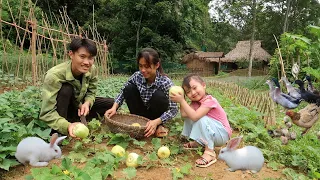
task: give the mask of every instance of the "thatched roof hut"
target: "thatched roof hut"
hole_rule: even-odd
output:
[[[189,71],[193,73],[197,73],[203,76],[209,76],[218,73],[218,69],[220,69],[220,65],[222,61],[221,59],[225,56],[223,52],[209,52],[195,51],[197,52],[193,52],[186,55],[182,58],[182,63],[186,64]],[[229,61],[227,59],[223,61]]]
[[[220,59],[225,56],[223,52],[208,52],[196,51],[196,52],[185,55],[182,60],[182,63],[187,63],[193,60],[198,60],[208,62],[219,62],[219,58]]]
[[[225,56],[224,60],[229,61],[235,62],[243,60],[249,60],[250,42],[251,41],[238,41],[235,48],[225,55]],[[258,41],[254,41],[253,50],[253,57],[254,61],[258,61],[259,62],[261,61],[268,62],[271,57],[271,55],[261,47],[261,41],[257,40]]]

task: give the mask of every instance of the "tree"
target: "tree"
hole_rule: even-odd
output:
[[[256,16],[256,0],[254,0],[252,1],[252,5],[251,9],[253,18],[252,19],[252,33],[250,41],[249,59],[249,61],[248,76],[251,77],[252,67],[253,55],[252,51],[253,53],[253,47],[255,46],[253,46],[255,38],[255,32]]]

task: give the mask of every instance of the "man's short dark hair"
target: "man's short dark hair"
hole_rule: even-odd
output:
[[[84,39],[80,38],[76,37],[77,38],[72,39],[71,44],[70,42],[69,48],[72,52],[76,52],[79,48],[83,47],[87,49],[87,50],[90,54],[92,56],[96,56],[97,52],[96,44],[92,40],[83,38]]]

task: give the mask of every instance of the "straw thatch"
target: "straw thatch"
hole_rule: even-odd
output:
[[[208,76],[219,73],[218,72],[218,68],[219,70],[221,65],[221,60],[224,56],[224,52],[207,52],[197,51],[188,54],[183,57],[182,62],[186,64],[187,68],[190,72],[199,74],[203,76]]]
[[[193,60],[198,60],[208,62],[219,62],[219,58],[220,59],[225,56],[223,52],[207,52],[197,51],[192,53],[191,53],[184,56],[182,60],[182,63],[187,63]]]
[[[250,42],[251,41],[238,41],[236,48],[227,53],[223,59],[223,61],[229,61],[234,62],[244,60],[249,60]],[[268,62],[271,57],[271,55],[261,47],[261,41],[254,41],[253,50],[253,57],[254,61],[263,61]]]

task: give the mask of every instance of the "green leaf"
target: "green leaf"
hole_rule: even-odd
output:
[[[114,170],[113,166],[104,166],[102,169],[102,175],[103,179],[106,179],[110,174],[112,176],[114,172]]]
[[[180,178],[183,178],[185,176],[179,171],[182,171],[178,168],[173,168],[172,171],[173,179],[176,180]]]
[[[180,146],[176,145],[172,145],[171,147],[170,145],[170,154],[173,155],[178,154],[180,150]]]
[[[14,118],[14,116],[12,112],[6,112],[6,115],[11,118]]]
[[[131,139],[129,136],[129,135],[118,133],[113,136],[111,138],[108,142],[107,145],[111,144],[115,145],[119,145],[125,149],[126,149],[129,143],[129,142]]]
[[[152,141],[151,141],[153,145],[154,149],[156,149],[156,150],[160,148],[161,146],[161,140],[158,138],[152,138]]]
[[[0,147],[0,152],[6,152],[4,151],[15,152],[16,150],[16,146],[12,146],[4,147],[0,146],[1,148]]]
[[[72,162],[80,162],[82,163],[87,161],[87,160],[86,156],[82,153],[79,152],[79,153],[73,151],[69,153],[68,158],[70,158]]]
[[[47,167],[43,167],[45,168],[32,168],[31,171],[32,176],[36,178],[37,180],[37,177],[42,176],[44,174],[50,174],[50,169]]]
[[[27,175],[26,177],[25,175],[25,180],[34,180],[33,176],[31,175]]]
[[[77,141],[74,146],[73,149],[76,151],[81,150],[83,147],[83,143],[81,141]]]
[[[180,172],[184,174],[185,175],[191,174],[190,173],[190,169],[191,171],[192,165],[189,163],[187,163],[187,164],[182,167],[181,166]]]
[[[152,153],[148,155],[149,159],[152,161],[154,161],[158,160],[158,156],[157,156],[156,152],[152,152]]]
[[[3,169],[8,171],[10,167],[20,164],[15,160],[9,159],[2,159],[4,160],[0,161],[0,169]]]
[[[271,168],[276,171],[277,170],[278,170],[281,165],[281,164],[274,161],[270,162],[267,164],[267,167]]]
[[[89,174],[83,171],[81,171],[76,175],[78,176],[74,179],[85,180],[91,180],[92,179]]]
[[[91,130],[96,130],[100,128],[101,124],[102,123],[98,120],[96,120],[95,118],[93,119],[88,123],[88,127],[91,133]]]
[[[102,180],[102,177],[101,168],[95,167],[97,168],[93,168],[83,169],[83,171],[84,171],[89,175],[92,180]]]
[[[27,126],[26,128],[28,133],[31,134],[33,134],[33,131],[32,130],[35,122],[34,121],[33,119]]]
[[[129,168],[126,168],[122,171],[124,175],[125,174],[128,179],[131,179],[136,176],[136,172],[137,170],[136,169],[132,167],[128,167]]]
[[[51,172],[52,174],[57,175],[62,173],[62,169],[56,165],[54,163],[51,168]]]
[[[320,173],[319,172],[315,172],[312,174],[316,177],[314,178],[320,179]]]
[[[43,139],[49,139],[51,131],[51,130],[52,129],[48,128],[44,130],[40,128],[34,128],[33,130],[35,134],[42,138]]]
[[[72,163],[70,158],[63,158],[62,162],[61,163],[62,169],[65,170],[70,170],[71,166],[72,168]]]
[[[97,134],[99,135],[95,135],[94,141],[97,145],[98,144],[102,143],[103,139],[103,136],[105,135],[101,134]]]
[[[139,141],[135,139],[133,140],[133,144],[137,145],[142,148],[143,147],[144,147],[147,142],[145,141]]]

